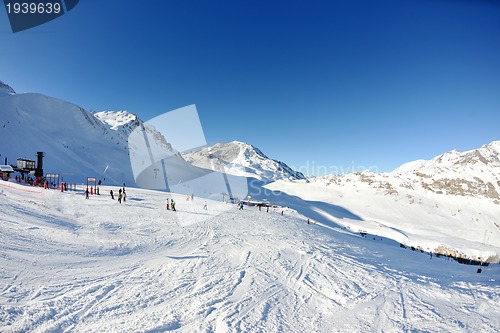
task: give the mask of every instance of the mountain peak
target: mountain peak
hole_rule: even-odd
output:
[[[103,122],[111,126],[111,129],[116,129],[127,124],[134,122],[138,119],[137,115],[124,110],[120,111],[105,111],[93,113],[97,118]]]
[[[8,85],[2,81],[0,79],[0,93],[4,93],[13,95],[16,94],[16,93],[13,88]]]
[[[238,141],[223,143],[217,143],[207,148],[183,154],[184,159],[188,162],[198,167],[210,169],[213,167],[224,167],[227,173],[239,176],[252,177],[266,181],[274,181],[279,179],[300,180],[305,180],[306,178],[302,173],[295,171],[283,162],[272,159],[266,156],[261,150],[250,144]]]

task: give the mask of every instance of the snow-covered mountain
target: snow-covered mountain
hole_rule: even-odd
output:
[[[131,167],[130,157],[138,156],[135,151],[142,148],[128,140],[131,133],[139,127],[144,129],[153,140],[148,143],[153,151],[165,151],[167,155],[178,154],[161,133],[135,115],[126,111],[107,111],[92,113],[74,104],[36,93],[26,93],[18,94],[7,84],[0,82],[0,135],[2,139],[2,147],[0,154],[2,161],[7,157],[9,163],[14,164],[17,158],[35,159],[36,151],[45,152],[44,172],[60,174],[67,182],[81,182],[88,177],[95,177],[106,180],[108,184],[135,184],[134,176]],[[306,179],[301,173],[294,171],[282,162],[270,159],[255,147],[239,142],[217,144],[209,148],[187,154],[183,157],[198,167],[210,169],[224,165],[227,173],[239,176],[249,176],[270,181],[281,179]]]
[[[500,141],[495,141],[476,149],[464,152],[456,150],[450,151],[429,160],[418,160],[404,164],[392,172],[378,174],[366,171],[339,176],[335,175],[321,177],[317,180],[325,181],[327,185],[335,184],[340,185],[346,182],[364,182],[373,188],[378,189],[389,195],[399,195],[398,189],[403,188],[416,191],[421,190],[428,191],[440,195],[482,197],[491,200],[495,203],[500,205]]]
[[[0,81],[0,94],[15,94],[15,92],[13,88],[6,84],[2,81]]]
[[[231,142],[184,154],[184,159],[200,168],[222,170],[229,174],[257,179],[249,194],[254,200],[266,199],[281,206],[268,209],[247,206],[242,210],[221,200],[222,190],[213,191],[218,200],[190,198],[173,187],[171,193],[129,187],[127,201],[120,204],[103,194],[84,200],[83,187],[63,193],[0,180],[0,285],[0,332],[43,332],[62,331],[225,332],[284,331],[288,332],[449,331],[499,332],[498,282],[500,262],[499,141],[469,152],[452,151],[430,160],[407,163],[391,173],[375,174],[368,172],[309,179],[245,143]],[[127,111],[91,113],[73,104],[38,94],[16,94],[10,86],[0,83],[0,157],[14,164],[17,157],[34,157],[35,151],[45,151],[44,171],[83,181],[87,176],[107,178],[101,193],[117,188],[108,184],[134,183],[129,155],[152,155],[162,151],[180,156],[157,130]],[[477,274],[477,266],[459,265],[443,256],[492,263]],[[139,137],[148,137],[148,153],[128,138],[140,128]],[[178,202],[177,213],[164,208],[166,196]],[[222,185],[230,184],[233,176],[223,175]]]
[[[5,157],[10,164],[15,164],[17,158],[26,158],[36,160],[36,152],[41,151],[45,153],[44,166],[44,172],[59,174],[65,182],[83,182],[88,177],[96,177],[110,184],[119,184],[126,183],[131,185],[135,183],[130,164],[129,155],[134,148],[128,146],[128,135],[139,126],[143,126],[146,131],[155,132],[155,129],[147,125],[135,115],[125,111],[113,112],[101,112],[94,114],[74,104],[50,97],[34,93],[15,94],[13,89],[2,82],[0,97],[0,134],[2,145],[0,156],[3,164]],[[150,143],[168,151],[172,149],[165,141],[159,133],[155,133],[158,140]]]
[[[392,174],[400,177],[415,185],[439,194],[443,194],[469,196],[479,196],[492,199],[500,204],[500,141],[495,141],[491,143],[474,150],[463,152],[456,150],[440,155],[430,160],[419,160],[407,163],[394,170]]]
[[[366,171],[342,175],[333,175],[311,179],[309,184],[276,182],[265,187],[292,195],[308,201],[329,203],[346,209],[354,215],[338,214],[328,210],[316,210],[318,219],[332,222],[355,232],[369,233],[391,238],[403,244],[428,251],[460,257],[490,258],[490,261],[497,262],[500,257],[500,178],[500,141],[495,141],[478,149],[465,152],[452,151],[436,157],[431,160],[410,162],[391,172],[378,174]],[[485,245],[491,247],[489,251],[483,251]]]
[[[209,147],[183,154],[184,159],[188,162],[194,165],[202,168],[220,170],[223,166],[226,173],[238,176],[251,177],[268,182],[273,181],[286,179],[287,180],[305,180],[306,178],[302,173],[295,171],[283,162],[269,158],[257,148],[249,144],[237,141],[226,143],[217,143]]]
[[[253,146],[240,142],[225,143],[183,154],[184,161],[159,132],[136,116],[126,111],[91,113],[76,105],[39,94],[30,93],[16,94],[12,88],[3,83],[0,90],[0,160],[7,158],[12,165],[18,157],[35,159],[36,151],[45,151],[44,173],[58,173],[68,182],[83,183],[87,176],[105,180],[105,184],[135,184],[130,157],[147,155],[141,145],[128,141],[129,135],[139,128],[148,134],[151,151],[179,156],[179,160],[200,172],[205,169],[222,171],[246,181],[246,177],[257,179],[256,185],[251,187],[251,197],[260,200],[264,199],[296,209],[303,214],[316,220],[343,226],[353,231],[367,232],[391,238],[401,243],[431,251],[444,249],[469,256],[495,258],[500,254],[500,181],[499,142],[493,142],[476,150],[462,153],[456,151],[448,152],[429,161],[418,161],[405,164],[391,173],[375,174],[368,172],[326,177],[309,180],[283,163],[269,158]],[[273,192],[260,191],[264,184]],[[194,184],[189,184],[188,193],[192,193]],[[228,177],[220,184],[227,185]],[[213,195],[219,195],[222,191],[216,190]],[[183,174],[179,179],[186,180]]]

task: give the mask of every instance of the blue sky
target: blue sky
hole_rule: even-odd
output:
[[[451,149],[470,150],[500,138],[500,2],[463,0],[351,1],[262,1],[258,0],[198,1],[183,0],[143,1],[82,0],[74,9],[56,20],[29,30],[12,34],[4,8],[0,8],[0,79],[19,92],[38,92],[75,103],[89,110],[128,110],[147,120],[170,110],[196,103],[208,142],[239,140],[253,144],[267,154],[309,174],[342,171],[367,167],[381,171],[389,171],[405,162],[421,158],[428,159]]]

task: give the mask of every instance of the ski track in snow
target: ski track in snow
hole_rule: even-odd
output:
[[[63,193],[49,190],[37,195],[5,187],[0,197],[0,264],[0,332],[345,332],[496,332],[500,330],[499,264],[484,268],[483,274],[476,274],[474,267],[398,249],[392,242],[373,241],[305,223],[306,218],[290,210],[282,217],[279,211],[261,212],[248,206],[241,212],[235,207],[216,217],[216,212],[228,210],[226,204],[210,201],[206,221],[188,225],[180,224],[174,213],[163,208],[165,193],[129,188],[127,202],[121,205],[104,195],[84,199],[82,193]],[[180,210],[188,208],[194,214],[203,214],[203,200],[183,201],[184,195],[174,196]]]

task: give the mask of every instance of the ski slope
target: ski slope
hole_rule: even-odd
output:
[[[461,265],[453,261],[400,249],[395,242],[379,237],[366,239],[339,229],[333,230],[319,224],[306,224],[307,217],[289,209],[272,209],[268,212],[250,206],[240,210],[228,204],[208,200],[208,210],[203,210],[204,199],[187,200],[183,195],[129,188],[127,201],[121,205],[106,195],[112,187],[101,187],[101,195],[85,200],[82,192],[61,192],[21,186],[0,180],[0,332],[382,332],[409,331],[470,332],[496,332],[500,330],[500,268],[498,264],[485,267],[481,274],[476,273],[477,266]],[[166,196],[174,197],[179,214],[164,209]]]

